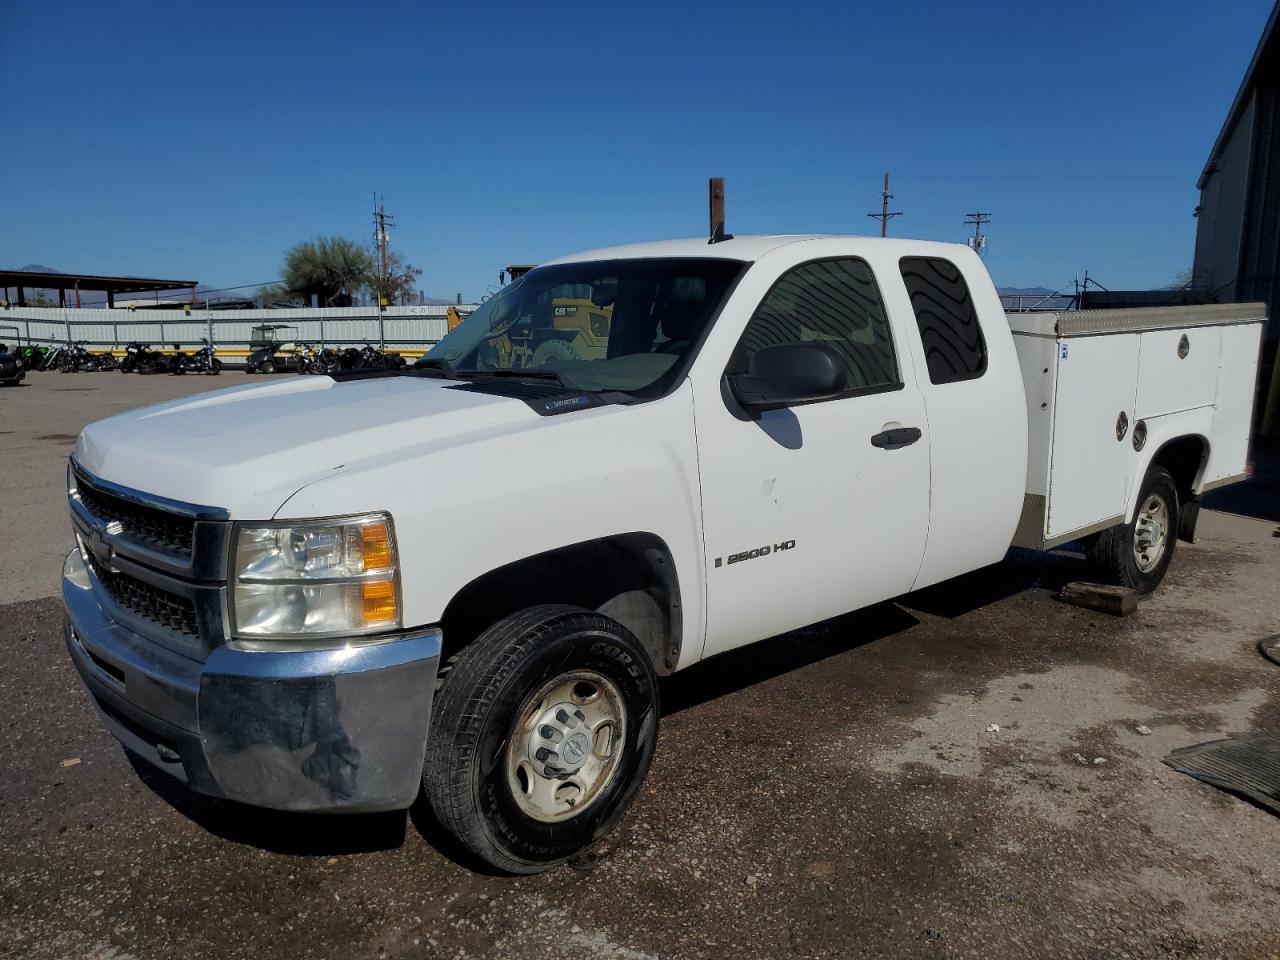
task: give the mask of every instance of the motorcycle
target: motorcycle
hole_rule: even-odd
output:
[[[24,368],[28,370],[43,370],[45,360],[49,351],[46,347],[34,345],[27,345],[19,348],[17,352],[23,363]]]
[[[158,369],[161,373],[178,374],[184,372],[184,365],[190,360],[190,355],[181,350],[181,344],[173,343],[173,354],[164,355]]]
[[[77,342],[69,348],[62,350],[56,360],[57,368],[64,372],[91,372],[112,370],[116,368],[117,362],[115,358],[109,351],[98,354],[93,353],[86,349],[82,342]]]
[[[360,349],[351,348],[343,353],[345,358],[349,355],[350,366],[344,367],[346,369],[376,370],[391,370],[405,367],[405,362],[399,354],[391,353],[386,353],[382,350],[367,344]]]
[[[189,373],[216,375],[220,373],[222,365],[220,360],[215,357],[216,350],[210,343],[207,338],[202,338],[203,347],[191,354],[180,353],[175,356],[172,371],[174,375]]]
[[[303,343],[299,345],[297,370],[297,374],[323,374],[328,372],[332,359],[333,351],[326,348],[318,348],[311,344]]]
[[[123,373],[153,374],[158,372],[160,364],[165,358],[160,352],[149,350],[149,345],[134,341],[126,345],[125,356],[118,369]]]
[[[38,369],[44,371],[59,369],[62,356],[66,353],[67,349],[60,345],[56,345],[45,351],[40,365]]]

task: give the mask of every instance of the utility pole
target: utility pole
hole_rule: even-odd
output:
[[[870,213],[866,215],[881,222],[881,237],[887,237],[887,223],[891,218],[903,215],[901,211],[893,212],[889,211],[889,202],[894,196],[889,190],[889,172],[885,172],[884,177],[884,184],[882,194],[882,209],[880,213]]]
[[[380,301],[384,298],[389,285],[389,260],[388,256],[389,236],[388,230],[395,227],[394,217],[386,214],[382,199],[374,192],[374,245],[377,258],[377,264],[379,288],[376,292]]]
[[[974,237],[966,243],[976,252],[980,254],[986,248],[987,238],[981,231],[982,226],[991,223],[991,214],[982,212],[966,213],[965,224],[974,226]]]
[[[394,227],[394,218],[386,214],[382,199],[374,192],[374,243],[378,261],[377,268],[378,276],[375,293],[378,303],[378,317],[379,349],[385,349],[385,335],[384,308],[387,304],[387,294],[389,290],[389,263],[388,258],[389,228]]]

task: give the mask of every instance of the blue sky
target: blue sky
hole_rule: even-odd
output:
[[[1002,286],[1069,285],[1077,267],[1113,289],[1164,286],[1192,262],[1197,178],[1270,11],[1270,0],[1123,2],[608,4],[402,3],[60,3],[8,0],[0,3],[0,90],[6,113],[0,147],[0,266],[40,263],[65,271],[174,276],[221,287],[275,280],[287,246],[324,233],[369,238],[371,194],[380,191],[398,222],[392,243],[422,270],[428,295],[477,297],[496,281],[499,267],[608,243],[703,234],[707,176],[726,177],[728,227],[733,232],[875,232],[882,173],[893,171],[897,235],[962,241],[965,211],[990,210],[988,265]]]

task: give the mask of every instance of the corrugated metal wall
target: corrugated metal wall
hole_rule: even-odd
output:
[[[22,342],[49,343],[83,342],[93,348],[122,346],[134,340],[155,345],[179,343],[188,349],[211,334],[216,347],[247,348],[255,324],[289,324],[298,327],[297,340],[336,346],[379,342],[379,322],[376,309],[367,307],[205,311],[194,308],[190,314],[174,310],[13,307],[0,312],[0,327],[17,326]],[[387,347],[424,348],[437,342],[447,331],[447,306],[385,307],[382,323]],[[457,307],[464,317],[476,308],[475,303]],[[9,335],[0,331],[0,341]]]

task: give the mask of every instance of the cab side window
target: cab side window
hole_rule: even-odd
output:
[[[730,365],[736,371],[746,370],[753,354],[766,347],[788,343],[821,342],[833,347],[845,361],[849,394],[898,389],[901,385],[891,333],[879,290],[869,265],[856,257],[809,262],[787,272],[776,282],[748,322]]]
[[[952,262],[941,258],[908,257],[900,260],[900,269],[915,315],[925,354],[930,380],[933,384],[947,384],[981,377],[987,368],[987,351],[981,327],[963,274]]]

